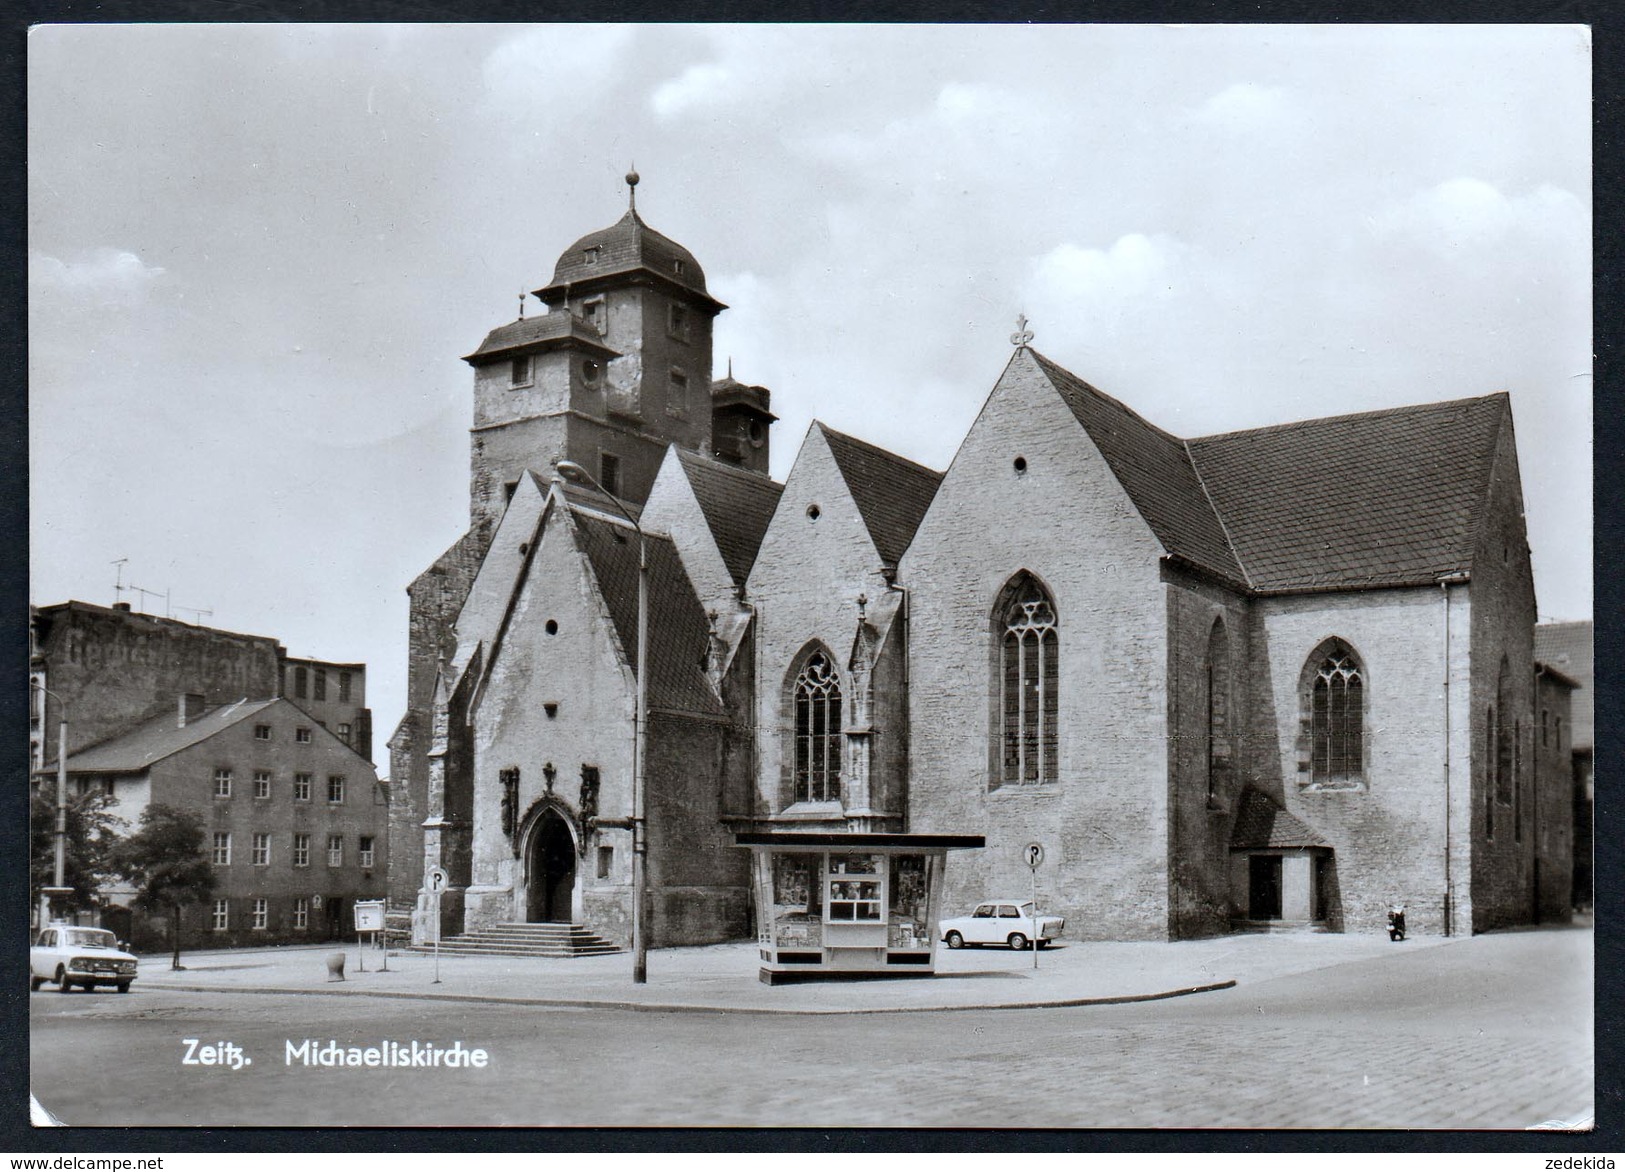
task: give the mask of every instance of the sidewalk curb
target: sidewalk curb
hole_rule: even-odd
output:
[[[1151,993],[1092,998],[1073,998],[992,1004],[966,1004],[935,1006],[913,1006],[814,1008],[740,1006],[591,999],[547,999],[465,994],[370,990],[356,991],[320,988],[293,989],[250,986],[227,987],[184,984],[147,984],[151,990],[271,995],[365,997],[407,1000],[515,1005],[542,1008],[593,1008],[645,1012],[821,1016],[980,1011],[1082,1007],[1155,1001],[1231,988],[1238,982],[1229,980]]]

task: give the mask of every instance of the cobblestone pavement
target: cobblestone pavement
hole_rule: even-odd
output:
[[[449,1003],[426,1005],[380,999],[199,994],[153,989],[142,997],[32,997],[35,1094],[70,1123],[653,1126],[1186,1127],[1518,1128],[1588,1116],[1592,1109],[1592,939],[1589,931],[1557,929],[1487,935],[1427,949],[1406,950],[1171,1001],[1097,1007],[824,1017],[676,1013]],[[464,1042],[491,1050],[491,1068],[467,1072],[308,1069],[283,1065],[284,1038],[369,1042],[382,1037]],[[230,1038],[260,1057],[258,1065],[238,1072],[181,1067],[181,1037]]]

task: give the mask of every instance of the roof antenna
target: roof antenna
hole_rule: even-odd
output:
[[[635,168],[635,161],[624,179],[629,186],[629,211],[635,214],[635,189],[641,179]]]

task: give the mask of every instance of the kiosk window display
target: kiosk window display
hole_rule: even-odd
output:
[[[781,832],[737,835],[736,844],[752,850],[762,979],[770,984],[793,975],[927,975],[934,969],[935,929],[947,851],[983,847],[983,836],[908,834]]]

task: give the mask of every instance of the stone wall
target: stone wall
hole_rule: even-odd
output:
[[[1168,866],[1168,603],[1159,568],[1162,549],[1093,444],[1027,353],[1013,358],[962,445],[900,568],[900,581],[910,592],[911,831],[985,834],[985,851],[955,853],[947,867],[944,914],[959,914],[982,898],[1027,894],[1031,880],[1020,853],[1034,839],[1048,851],[1038,877],[1042,904],[1067,916],[1067,936],[1074,939],[1165,939],[1171,930]],[[1054,596],[1059,630],[1059,782],[991,788],[996,702],[994,608],[1007,582],[1023,569],[1037,576]]]

